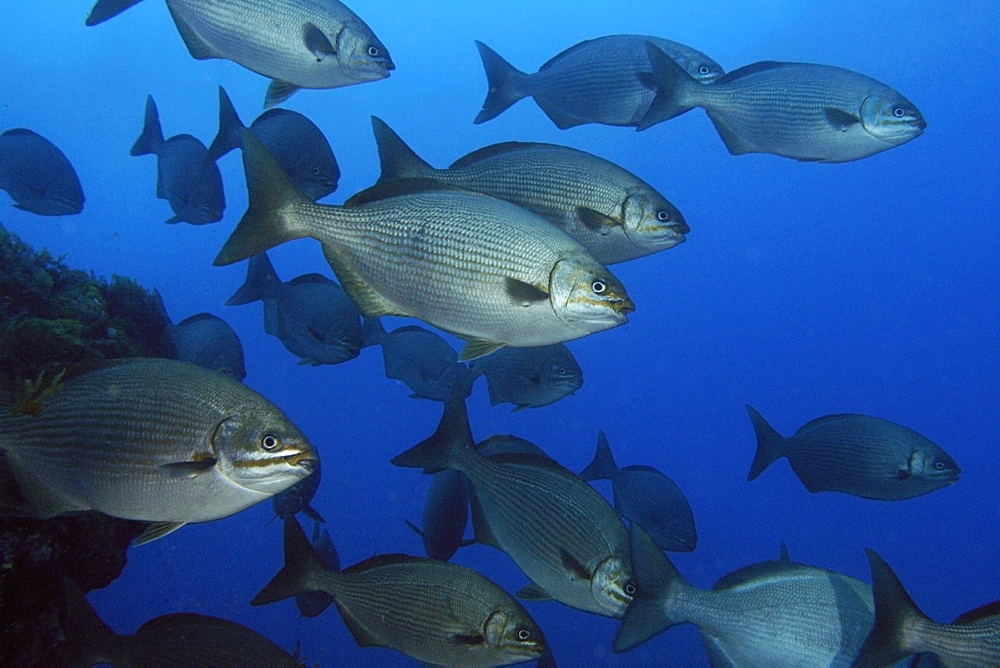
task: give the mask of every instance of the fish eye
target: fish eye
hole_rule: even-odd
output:
[[[902,118],[906,113],[905,109],[898,106],[893,108],[893,115],[897,118]]]
[[[603,294],[607,289],[607,285],[602,279],[597,279],[592,282],[591,289],[596,294]]]
[[[517,631],[517,638],[521,641],[527,641],[530,637],[530,632],[523,628],[522,628]]]
[[[934,463],[934,467],[935,469],[940,471],[945,469],[946,467],[945,463],[939,460]]]
[[[380,56],[380,50],[375,45],[370,45],[367,49],[367,53],[370,57],[374,58]]]
[[[657,212],[657,219],[662,222],[670,221],[671,217],[669,212],[665,210],[661,210]]]
[[[699,74],[703,75],[707,75],[710,71],[709,67],[705,65],[701,65],[698,69]]]
[[[268,452],[273,451],[279,447],[281,443],[279,438],[272,434],[267,434],[262,437],[260,442],[263,449]]]
[[[319,176],[321,172],[320,167],[316,166],[312,168],[312,172],[313,176]]]
[[[626,594],[630,596],[634,596],[637,592],[637,587],[632,583],[630,582],[625,585],[624,590]]]

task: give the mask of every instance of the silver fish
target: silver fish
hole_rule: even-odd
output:
[[[700,86],[666,54],[650,43],[648,48],[657,84],[658,94],[637,129],[641,130],[697,107],[705,109],[730,152],[735,155],[755,152],[770,153],[804,161],[843,162],[860,159],[905,143],[919,136],[926,127],[926,122],[913,104],[895,90],[869,77],[839,67],[801,63],[759,62],[730,72],[709,86]]]
[[[14,207],[36,214],[50,216],[72,215],[82,212],[85,199],[78,175],[64,153],[49,140],[28,129],[15,128],[5,131],[0,137],[0,189],[5,190],[14,201]]]
[[[482,374],[486,377],[491,405],[507,402],[515,405],[514,411],[549,405],[575,392],[583,385],[583,372],[570,350],[563,343],[540,347],[502,349],[471,362],[470,369],[474,374]]]
[[[690,229],[680,211],[652,186],[626,170],[597,156],[572,148],[550,144],[510,142],[489,146],[462,157],[446,169],[435,169],[423,160],[388,126],[378,118],[372,117],[382,171],[380,181],[402,178],[427,178],[515,203],[543,217],[573,236],[604,264],[623,262],[674,247],[684,241]]]
[[[199,313],[185,319],[176,325],[171,325],[166,329],[175,346],[177,359],[193,363],[225,374],[242,381],[246,375],[243,347],[235,331],[223,320],[209,313]]]
[[[250,132],[244,132],[244,156],[251,206],[214,262],[220,266],[250,257],[288,240],[310,236],[322,242],[325,256],[351,299],[365,317],[396,315],[416,317],[468,341],[459,360],[472,359],[506,346],[523,347],[558,343],[621,325],[635,307],[621,283],[576,241],[541,218],[513,204],[482,195],[444,188],[433,181],[395,181],[369,190],[352,206],[317,205],[300,192]]]

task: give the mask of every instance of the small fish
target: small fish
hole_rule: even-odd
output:
[[[243,347],[235,331],[223,320],[209,313],[200,313],[187,318],[176,325],[169,325],[167,331],[175,346],[178,359],[220,372],[242,381],[246,375]]]
[[[424,180],[395,181],[366,190],[350,206],[317,205],[297,189],[254,136],[245,130],[243,155],[249,190],[249,209],[214,261],[216,265],[226,265],[250,257],[291,239],[312,237],[320,241],[327,260],[361,314],[368,318],[386,315],[413,316],[467,340],[459,361],[473,359],[505,346],[526,347],[563,342],[624,324],[635,307],[621,282],[575,240],[540,217],[516,205],[490,197],[452,189]]]
[[[485,375],[487,383],[491,404],[510,403],[515,406],[514,411],[549,405],[573,393],[583,385],[583,373],[571,351],[563,343],[540,347],[502,349],[474,361],[470,366],[473,373]]]
[[[263,605],[305,592],[322,591],[332,595],[348,628],[361,647],[378,646],[394,649],[426,664],[456,666],[497,666],[536,659],[549,652],[542,632],[520,604],[494,583],[470,569],[446,562],[397,554],[390,554],[373,557],[339,572],[324,568],[298,523],[293,519],[285,522],[284,537],[285,566],[251,601],[251,605]]]
[[[28,129],[13,128],[0,135],[0,189],[5,190],[14,201],[15,208],[41,215],[52,216],[73,215],[82,212],[85,199],[79,179],[72,165],[62,151],[47,139]]]
[[[340,571],[339,557],[329,533],[326,529],[320,530],[319,524],[314,522],[311,544],[323,568],[332,571]],[[334,598],[329,593],[322,591],[313,591],[295,595],[296,605],[302,615],[307,618],[313,618],[320,615],[334,602]],[[282,519],[287,521],[287,517]]]
[[[478,124],[493,119],[523,97],[531,96],[547,116],[562,130],[588,122],[619,126],[635,126],[642,120],[656,94],[656,85],[645,46],[646,42],[653,42],[675,60],[680,68],[698,81],[708,84],[722,74],[722,68],[707,56],[687,46],[661,38],[641,35],[610,35],[578,43],[555,56],[540,67],[536,74],[520,72],[482,42],[476,42],[486,73],[489,89],[482,109],[473,122]]]
[[[322,468],[320,462],[317,458],[312,474],[272,497],[272,507],[276,517],[285,520],[300,512],[317,522],[324,523],[325,519],[310,505],[319,487],[322,477]]]
[[[874,550],[866,549],[872,574],[875,610],[874,626],[860,651],[855,665],[861,668],[891,665],[908,656],[921,653],[933,653],[943,666],[1000,666],[1000,600],[962,614],[953,624],[941,624],[930,619],[915,604],[889,565]]]
[[[254,120],[249,129],[269,151],[292,181],[313,200],[317,200],[335,191],[340,177],[340,170],[330,145],[320,129],[311,121],[300,113],[283,109],[272,109],[263,113]],[[225,90],[219,85],[219,132],[209,147],[205,161],[215,161],[233,149],[242,147],[242,131],[244,126]]]
[[[913,104],[899,93],[878,81],[852,71],[832,66],[801,63],[759,62],[730,72],[709,86],[700,86],[663,51],[649,43],[649,54],[656,80],[657,95],[637,129],[642,130],[697,107],[705,109],[732,155],[757,152],[770,153],[803,161],[842,162],[860,159],[905,143],[919,136],[926,127],[926,122]]]
[[[363,325],[365,346],[381,345],[386,378],[401,380],[413,393],[410,397],[444,402],[451,396],[457,383],[465,383],[467,387],[465,396],[471,394],[472,387],[467,367],[458,361],[458,353],[438,334],[414,325],[404,326],[387,333],[378,318],[365,318]]]
[[[364,21],[338,0],[167,0],[167,7],[191,56],[199,60],[215,58],[231,60],[272,80],[265,97],[265,106],[272,106],[285,100],[301,88],[335,88],[387,78],[395,66],[387,50]],[[87,26],[97,25],[136,4],[141,0],[98,0],[86,21]]]
[[[605,479],[611,481],[615,507],[619,514],[645,529],[661,549],[669,551],[690,552],[696,548],[697,534],[692,510],[686,496],[672,480],[657,469],[646,466],[629,466],[619,469],[615,462],[604,432],[600,429],[594,460],[578,476],[585,481]]]
[[[264,305],[264,326],[265,332],[280,339],[285,347],[300,359],[300,363],[314,365],[343,363],[357,357],[362,347],[362,328],[359,315],[352,301],[337,283],[319,274],[307,274],[283,283],[279,279],[265,252],[249,259],[246,282],[226,303],[230,305],[240,305],[262,300]]]
[[[781,437],[757,411],[748,405],[747,409],[757,437],[757,449],[747,480],[755,480],[773,461],[786,456],[793,470],[810,492],[836,491],[876,500],[898,500],[911,498],[932,492],[955,482],[961,472],[955,461],[935,443],[909,428],[880,418],[855,414],[836,414],[815,419],[800,427],[792,437]]]
[[[221,220],[225,205],[225,200],[221,174],[215,162],[205,162],[207,150],[201,141],[188,134],[176,135],[165,141],[162,132],[158,112],[152,96],[147,96],[143,132],[132,147],[130,154],[134,156],[153,154],[157,156],[157,197],[167,201],[175,215],[165,222],[172,224],[184,222],[196,225],[212,223]]]
[[[380,182],[402,178],[430,178],[443,183],[506,200],[530,210],[564,230],[588,249],[601,263],[610,264],[642,257],[683,243],[690,229],[681,212],[651,185],[613,163],[577,149],[550,144],[510,142],[489,146],[462,157],[446,169],[436,169],[419,157],[391,128],[378,118],[372,117],[382,172]]]

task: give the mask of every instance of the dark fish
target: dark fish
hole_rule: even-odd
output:
[[[311,545],[324,569],[332,571],[340,571],[339,557],[329,533],[326,529],[320,530],[319,524],[314,522]],[[322,591],[313,591],[296,595],[296,605],[303,617],[312,618],[320,615],[334,602],[334,598],[329,593]]]
[[[610,264],[637,258],[670,248],[683,242],[690,229],[679,210],[651,185],[617,165],[591,154],[568,147],[538,143],[509,142],[485,147],[461,158],[446,169],[435,169],[412,151],[394,131],[378,118],[372,117],[382,171],[380,182],[400,178],[430,178],[443,183],[506,200],[533,211],[565,231],[590,250],[599,261]]]
[[[899,93],[878,81],[852,71],[832,66],[798,63],[761,62],[746,66],[725,75],[709,86],[700,86],[664,52],[650,44],[648,48],[657,84],[657,96],[637,129],[641,130],[700,106],[705,109],[730,152],[735,155],[755,152],[770,153],[805,161],[844,162],[863,158],[910,141],[922,133],[927,124],[914,105]]]
[[[340,177],[340,170],[330,145],[320,129],[311,121],[300,113],[283,109],[272,109],[263,113],[254,120],[249,129],[268,150],[292,181],[313,200],[317,200],[335,191]],[[242,131],[244,126],[225,90],[219,86],[219,132],[208,149],[205,161],[215,161],[233,149],[242,147]]]
[[[944,666],[965,666],[972,667],[1000,665],[1000,600],[962,614],[953,624],[941,624],[930,619],[917,607],[889,565],[874,550],[866,549],[872,574],[876,616],[874,626],[859,654],[855,665],[861,668],[890,665],[908,656],[920,653],[933,653]]]
[[[176,135],[164,141],[156,106],[152,96],[147,96],[144,126],[142,133],[133,146],[130,153],[134,156],[153,154],[157,156],[157,197],[168,202],[175,215],[166,222],[171,224],[185,222],[196,225],[212,223],[221,220],[225,205],[224,191],[220,172],[215,162],[205,161],[206,149],[201,141],[188,134]]]
[[[222,319],[208,313],[201,313],[187,318],[176,325],[171,325],[166,329],[176,348],[177,359],[193,363],[225,374],[242,381],[246,375],[243,347],[235,331]]]
[[[363,21],[347,7],[337,0],[167,0],[167,7],[191,56],[196,59],[220,58],[230,60],[272,79],[265,98],[265,107],[282,102],[301,88],[335,88],[386,78],[394,66],[386,48]],[[136,4],[141,0],[98,0],[86,21],[87,25],[97,25]]]
[[[487,383],[491,404],[510,403],[515,406],[514,411],[549,405],[577,391],[583,385],[583,373],[571,351],[562,343],[547,346],[524,348],[509,348],[499,350],[472,362],[469,368],[475,373],[484,375]]]
[[[494,583],[474,571],[451,563],[397,554],[376,556],[336,573],[323,567],[298,523],[293,519],[285,523],[284,538],[285,566],[251,601],[251,605],[263,605],[305,592],[322,591],[332,595],[346,624],[360,647],[377,646],[394,649],[426,664],[456,666],[488,666],[503,665],[536,659],[548,651],[542,632],[520,604]]]
[[[615,462],[605,435],[602,429],[598,435],[597,449],[593,461],[578,476],[585,481],[605,479],[611,481],[616,510],[631,522],[642,526],[662,550],[688,552],[695,550],[697,535],[692,511],[686,496],[671,479],[656,469],[648,466],[629,466],[619,469]]]
[[[961,471],[954,460],[933,442],[909,428],[880,418],[855,414],[836,414],[815,419],[800,427],[793,436],[785,438],[775,431],[757,411],[748,405],[747,410],[757,436],[757,449],[747,480],[753,480],[774,461],[786,456],[793,470],[810,492],[836,491],[877,500],[902,500],[922,495],[949,485],[957,480]]]
[[[318,459],[311,475],[299,481],[295,484],[272,497],[272,507],[276,517],[285,520],[300,512],[317,522],[324,523],[324,518],[310,505],[319,487],[322,477],[322,469],[321,464]]]
[[[471,379],[466,366],[458,361],[458,353],[438,334],[414,325],[400,327],[387,334],[378,318],[364,320],[364,345],[381,345],[386,378],[401,380],[412,391],[411,398],[420,398],[444,402],[451,396],[457,383],[466,384],[465,396],[471,394]]]
[[[770,667],[831,666],[847,668],[852,662],[872,626],[874,616],[871,589],[863,582],[835,572],[785,561],[769,561],[745,567],[723,578],[709,591],[695,588],[685,580],[640,525],[632,526],[632,549],[637,593],[623,620],[613,646],[616,652],[628,650],[670,627],[682,623],[697,625],[713,666],[766,666]]]
[[[83,208],[84,196],[78,176],[65,154],[50,141],[28,129],[16,128],[5,131],[0,137],[0,189],[5,190],[14,201],[15,208],[40,215],[55,216],[79,214]]]
[[[473,123],[481,123],[494,118],[523,97],[531,96],[550,119],[561,129],[587,123],[598,123],[621,126],[635,126],[643,119],[656,93],[655,83],[645,45],[647,41],[657,45],[677,61],[679,67],[697,80],[708,83],[722,74],[722,67],[703,54],[684,45],[660,38],[641,35],[610,35],[578,43],[557,55],[541,66],[536,74],[527,74],[516,69],[482,42],[476,42],[487,75],[489,90],[483,107]]]
[[[266,253],[250,258],[245,284],[225,303],[229,305],[240,305],[262,300],[264,305],[264,326],[265,332],[280,339],[286,348],[300,359],[300,363],[316,365],[341,363],[358,357],[362,346],[362,328],[359,315],[352,301],[337,283],[319,274],[307,274],[283,283],[276,274]]]
[[[576,608],[612,617],[621,616],[631,598],[631,568],[627,531],[615,512],[599,493],[548,457],[519,454],[484,457],[474,448],[463,397],[456,395],[447,402],[441,422],[432,436],[391,460],[394,465],[423,468],[429,472],[445,469],[461,471],[468,478],[471,490],[473,524],[477,542],[496,546],[508,554],[533,583],[519,592],[519,596],[536,600],[554,599]]]

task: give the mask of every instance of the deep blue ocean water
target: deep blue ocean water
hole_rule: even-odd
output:
[[[888,560],[923,611],[941,622],[1000,596],[997,526],[1000,515],[1000,399],[1000,234],[998,79],[1000,5],[991,0],[806,3],[789,0],[633,2],[377,2],[354,0],[349,4],[387,45],[398,68],[388,80],[347,88],[297,93],[285,106],[308,115],[326,133],[343,171],[338,191],[324,201],[338,203],[376,180],[379,168],[368,116],[381,116],[424,158],[440,168],[475,148],[506,140],[543,141],[578,147],[619,163],[656,186],[682,210],[692,229],[685,245],[614,268],[638,306],[628,325],[568,344],[584,368],[585,384],[577,394],[546,408],[510,413],[508,404],[491,408],[481,380],[468,403],[475,437],[507,432],[530,439],[574,471],[590,463],[599,427],[605,430],[619,463],[659,467],[686,492],[700,533],[696,552],[670,555],[684,576],[703,588],[737,567],[776,556],[784,539],[794,560],[869,579],[863,548],[872,546]],[[148,0],[101,26],[84,27],[90,0],[8,0],[0,56],[3,65],[0,128],[29,127],[56,143],[74,163],[88,198],[82,215],[49,220],[13,209],[0,193],[0,222],[32,245],[48,249],[76,268],[127,275],[160,292],[174,322],[203,310],[221,316],[236,328],[247,352],[248,384],[280,405],[321,450],[324,478],[315,502],[346,565],[386,551],[422,554],[421,544],[402,519],[419,520],[428,479],[415,470],[392,467],[389,458],[431,434],[441,414],[441,404],[408,399],[404,385],[385,379],[378,348],[340,366],[305,367],[262,329],[261,306],[225,307],[223,303],[244,280],[243,264],[218,269],[210,264],[247,205],[239,153],[220,160],[228,204],[223,222],[208,226],[166,225],[170,207],[155,197],[156,159],[127,155],[141,128],[145,95],[155,96],[166,136],[190,132],[208,143],[217,131],[217,85],[224,84],[246,124],[260,112],[266,80],[230,62],[190,59],[162,1]],[[923,137],[853,164],[808,164],[769,155],[730,156],[701,109],[644,132],[592,124],[561,132],[527,99],[486,124],[473,126],[487,87],[473,39],[481,39],[526,72],[577,41],[611,33],[652,33],[701,49],[729,70],[760,59],[827,63],[863,72],[899,90],[917,105],[929,124]],[[281,566],[281,531],[267,503],[224,520],[189,527],[131,552],[122,578],[88,596],[108,625],[125,634],[160,613],[194,611],[240,621],[325,666],[412,665],[413,661],[391,650],[358,648],[334,609],[311,621],[300,617],[292,600],[253,609],[248,602]],[[745,477],[756,446],[744,405],[751,402],[783,434],[825,413],[864,412],[908,425],[943,446],[964,469],[959,483],[924,497],[886,504],[833,493],[809,494],[782,460],[750,484]],[[693,626],[672,629],[628,654],[610,653],[618,622],[549,603],[527,603],[563,666],[701,665],[707,661]],[[515,591],[527,581],[508,558],[493,548],[473,545],[454,558]],[[315,241],[301,240],[278,247],[270,255],[282,279],[313,271],[331,275]]]

